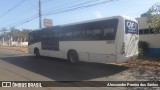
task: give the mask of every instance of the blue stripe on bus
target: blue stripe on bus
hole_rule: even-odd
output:
[[[147,54],[148,56],[155,57],[160,57],[160,48],[149,48]]]

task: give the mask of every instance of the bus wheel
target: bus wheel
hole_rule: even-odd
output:
[[[34,53],[38,58],[40,56],[39,49],[37,48],[34,49]]]
[[[69,63],[75,64],[76,63],[79,61],[78,55],[76,51],[69,51],[68,55],[68,59]]]

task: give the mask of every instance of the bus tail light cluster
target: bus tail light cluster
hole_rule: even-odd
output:
[[[124,55],[125,53],[125,43],[123,42],[121,50],[121,54]]]

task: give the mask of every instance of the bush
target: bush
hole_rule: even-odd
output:
[[[147,53],[149,46],[147,42],[143,41],[139,41],[138,45],[139,47],[139,54],[141,55],[145,55]]]

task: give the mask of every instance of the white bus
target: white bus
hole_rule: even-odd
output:
[[[104,18],[93,20],[82,22],[71,24],[56,26],[51,27],[47,28],[43,28],[39,30],[33,31],[29,33],[29,52],[30,54],[34,54],[37,56],[45,56],[61,58],[66,59],[71,63],[75,63],[79,61],[94,62],[99,62],[116,63],[123,62],[128,60],[135,59],[138,55],[138,43],[139,39],[138,30],[138,26],[137,21],[133,18],[128,17],[124,16],[114,16],[112,17]]]

